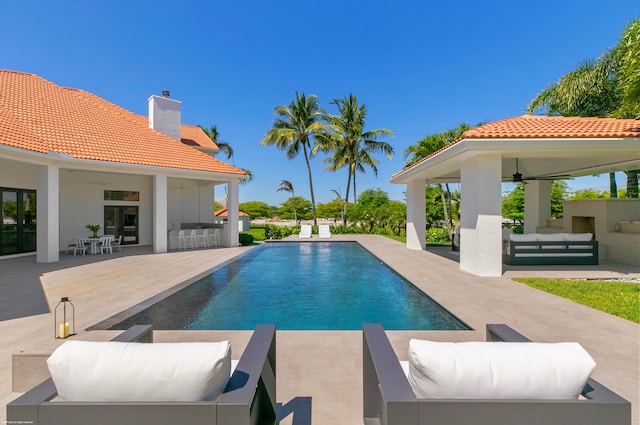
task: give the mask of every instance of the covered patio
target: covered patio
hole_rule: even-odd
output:
[[[525,182],[525,202],[524,223],[525,233],[530,233],[541,227],[547,227],[547,221],[550,217],[550,192],[552,180],[640,169],[640,121],[630,119],[531,116],[525,115],[486,124],[465,132],[461,139],[392,176],[391,183],[407,185],[407,249],[424,250],[426,246],[425,185],[431,183],[461,183],[460,249],[460,270],[479,276],[501,276],[503,272],[501,206],[503,182]],[[594,216],[595,226],[603,236],[607,232],[618,232],[619,221],[640,221],[640,199],[613,199],[613,203],[601,209],[608,214],[599,219]],[[630,233],[630,237],[617,242],[637,246],[639,235]],[[563,231],[574,233],[570,225],[563,225]],[[604,256],[608,255],[605,242]]]

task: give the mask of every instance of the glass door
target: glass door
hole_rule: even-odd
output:
[[[138,244],[138,207],[136,206],[131,207],[123,206],[104,206],[104,234],[109,235],[113,235],[117,239],[121,235],[123,236],[122,240],[122,244]]]
[[[0,194],[2,217],[2,221],[0,233],[0,255],[6,255],[36,251],[36,192],[31,190],[0,188]]]

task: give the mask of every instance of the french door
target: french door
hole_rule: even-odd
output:
[[[36,191],[23,189],[4,188],[0,187],[0,195],[2,219],[0,234],[0,255],[8,255],[36,251]]]
[[[138,206],[104,206],[104,231],[105,235],[113,234],[116,239],[121,235],[123,235],[122,244],[139,244],[138,233]]]

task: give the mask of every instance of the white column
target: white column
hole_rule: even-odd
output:
[[[168,244],[167,241],[168,236],[167,232],[168,202],[168,194],[167,175],[154,175],[153,182],[153,187],[154,193],[153,197],[154,201],[153,206],[153,253],[166,253]]]
[[[424,250],[426,247],[426,196],[425,189],[426,183],[424,179],[420,179],[411,181],[407,183],[407,212],[406,235],[406,247],[410,249],[419,250]]]
[[[228,183],[228,197],[227,202],[228,214],[226,226],[226,230],[227,234],[225,238],[228,242],[228,247],[235,247],[239,245],[238,218],[239,194],[239,183],[237,179]]]
[[[481,154],[466,160],[461,164],[461,194],[460,269],[479,276],[502,276],[501,227],[501,156],[497,154]]]
[[[39,166],[37,174],[37,197],[36,201],[37,227],[37,246],[36,261],[39,263],[47,263],[59,261],[59,251],[60,247],[59,238],[59,167],[50,165],[48,166]]]
[[[535,233],[538,226],[546,226],[546,220],[550,218],[551,210],[551,191],[552,181],[548,180],[533,180],[526,183],[525,188],[524,217],[524,233]]]

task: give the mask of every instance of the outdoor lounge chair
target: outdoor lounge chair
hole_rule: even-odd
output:
[[[140,401],[134,400],[122,402],[98,401],[75,401],[52,400],[58,395],[53,379],[49,379],[22,395],[7,405],[7,422],[14,423],[84,425],[89,423],[94,424],[116,424],[131,425],[148,424],[159,425],[192,424],[225,425],[274,424],[276,419],[276,366],[275,325],[258,325],[237,364],[221,395],[211,401]],[[112,340],[122,342],[152,342],[153,336],[152,327],[147,325],[136,325]]]
[[[364,425],[397,425],[401,424],[430,425],[487,425],[516,424],[539,425],[572,424],[631,425],[631,404],[592,378],[587,379],[580,399],[510,399],[488,398],[418,398],[382,327],[378,324],[364,324],[363,329],[363,379]],[[503,341],[527,343],[532,341],[505,325],[487,325],[487,341]],[[474,389],[470,379],[466,386]]]
[[[331,234],[329,225],[325,224],[323,225],[319,225],[319,238],[331,238]]]
[[[301,227],[299,235],[299,238],[311,238],[312,230],[312,226],[310,225],[302,224]]]

